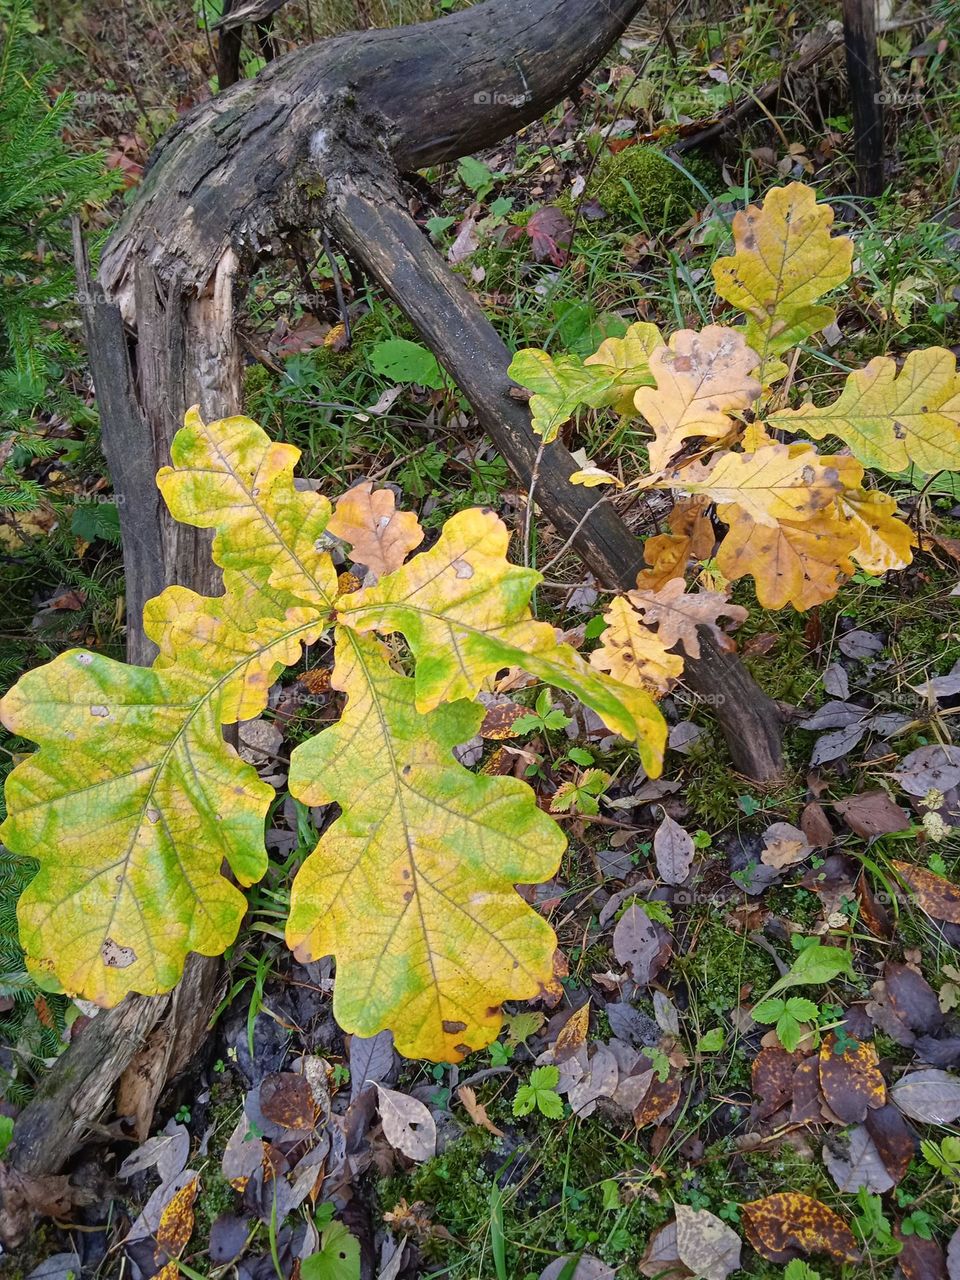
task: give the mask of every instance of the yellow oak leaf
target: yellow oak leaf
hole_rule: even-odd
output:
[[[594,354],[584,359],[584,366],[595,366],[609,373],[618,395],[612,406],[621,414],[632,414],[634,407],[634,394],[639,387],[655,385],[650,365],[650,356],[659,347],[664,345],[662,336],[655,325],[645,322],[638,322],[629,326],[624,336],[607,338]]]
[[[853,245],[849,238],[830,235],[834,215],[830,206],[817,203],[814,190],[798,182],[769,191],[761,207],[752,205],[734,216],[733,231],[736,254],[718,259],[712,268],[718,295],[748,315],[743,337],[762,359],[761,379],[766,387],[787,371],[775,358],[836,320],[833,308],[815,304],[820,297],[846,280],[851,273]]]
[[[732,329],[711,325],[701,331],[681,330],[672,335],[668,345],[656,348],[648,360],[656,387],[641,386],[635,393],[635,406],[653,429],[654,439],[649,445],[650,468],[654,473],[666,467],[688,439],[699,437],[714,441],[724,440],[737,430],[738,425],[729,413],[745,409],[761,394],[761,384],[751,375],[760,358],[747,347],[741,334]]]
[[[909,352],[898,374],[895,361],[887,357],[876,357],[863,369],[850,374],[837,401],[820,409],[808,404],[794,410],[784,409],[769,416],[770,426],[792,432],[801,431],[818,438],[828,435],[841,439],[864,465],[897,475],[912,466],[925,473],[960,469],[960,378],[953,353],[940,347]]]
[[[316,493],[295,489],[292,474],[301,452],[296,447],[271,441],[259,425],[243,415],[204,424],[195,406],[187,412],[184,426],[175,436],[171,450],[172,465],[161,468],[156,480],[172,516],[181,523],[217,530],[213,542],[213,560],[223,568],[240,570],[278,590],[288,590],[305,603],[328,608],[337,594],[336,574],[331,559],[319,542],[331,515],[330,501]]]
[[[417,706],[427,712],[443,701],[475,696],[487,678],[503,668],[518,667],[556,687],[571,692],[600,716],[609,728],[636,742],[647,773],[660,774],[665,727],[660,713],[645,691],[599,676],[570,646],[559,643],[551,625],[533,619],[528,600],[541,575],[508,563],[509,530],[494,513],[473,508],[458,513],[449,520],[435,545],[374,585],[338,601],[339,618],[356,631],[402,632],[415,656]]]
[[[401,566],[409,553],[422,543],[424,533],[413,512],[397,512],[394,492],[387,488],[375,490],[371,481],[365,481],[353,487],[341,496],[327,525],[327,532],[347,543],[351,550],[353,561],[365,566],[373,581]]]
[[[40,870],[22,895],[17,909],[27,965],[40,980],[108,1006],[132,991],[155,995],[178,981],[187,952],[216,955],[233,941],[247,906],[243,893],[223,874],[226,865],[240,886],[256,882],[267,866],[262,823],[275,794],[223,739],[222,725],[260,714],[278,671],[298,660],[302,645],[315,642],[328,625],[327,596],[335,594],[336,577],[329,555],[315,549],[329,513],[329,504],[294,489],[291,456],[246,419],[229,419],[208,428],[193,413],[173,444],[178,466],[195,466],[198,473],[166,470],[165,489],[178,515],[216,531],[214,545],[224,572],[225,595],[208,599],[179,586],[169,588],[144,608],[144,628],[161,650],[150,669],[74,649],[24,676],[0,703],[0,716],[9,729],[39,745],[9,776],[3,839],[14,852],[37,859]],[[265,547],[291,526],[310,531],[299,565],[288,555],[274,577]]]
[[[609,484],[622,489],[624,483],[611,473],[597,467],[589,466],[577,470],[569,476],[570,483],[581,485],[585,487],[595,487]]]
[[[741,606],[730,603],[724,593],[705,590],[687,593],[683,578],[674,578],[657,591],[633,590],[627,593],[627,598],[648,627],[657,625],[657,639],[669,650],[681,643],[688,656],[700,657],[700,646],[697,630],[698,626],[705,626],[712,632],[722,647],[730,648],[732,643],[717,622],[722,615],[738,625],[747,619],[747,610]]]
[[[369,1037],[390,1026],[399,1050],[410,1057],[453,1062],[493,1041],[501,1027],[503,1001],[532,998],[553,979],[554,931],[515,891],[515,884],[541,882],[555,873],[566,843],[560,830],[538,808],[532,791],[518,779],[474,775],[453,759],[453,748],[476,734],[485,710],[462,699],[425,713],[417,708],[413,680],[391,670],[377,641],[339,628],[332,685],[348,695],[341,721],[293,750],[290,773],[290,791],[305,804],[339,803],[342,812],[304,863],[293,884],[286,940],[302,960],[333,954],[338,962],[333,1011],[344,1030]]]
[[[602,643],[590,656],[591,664],[600,670],[608,671],[615,679],[659,695],[666,693],[682,672],[684,663],[680,655],[669,652],[662,639],[644,623],[640,615],[624,596],[616,596],[603,616],[607,626],[601,637]]]
[[[770,444],[750,453],[727,451],[706,464],[694,463],[676,471],[657,485],[674,487],[685,492],[708,496],[718,504],[720,518],[728,522],[721,508],[735,504],[741,514],[759,524],[773,526],[784,520],[800,521],[814,517],[832,503],[846,489],[859,487],[864,471],[854,458],[845,456],[820,457],[810,444],[798,442],[792,445]]]
[[[859,532],[859,543],[851,554],[864,570],[873,574],[904,568],[912,562],[912,549],[917,543],[916,535],[906,523],[896,517],[897,504],[895,498],[879,490],[847,490],[841,499],[841,505],[852,527]]]
[[[774,524],[758,522],[732,504],[718,511],[720,518],[730,526],[717,551],[717,566],[730,582],[751,573],[755,580],[757,599],[763,608],[778,609],[790,604],[801,612],[834,597],[844,576],[855,572],[851,557],[859,542],[859,532],[847,523],[836,503],[800,521],[782,520]]]

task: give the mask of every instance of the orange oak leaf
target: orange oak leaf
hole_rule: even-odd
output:
[[[354,561],[365,566],[376,580],[400,567],[409,553],[422,543],[424,533],[413,512],[396,512],[394,492],[388,488],[374,489],[372,481],[363,481],[342,495],[327,526],[327,532],[343,540],[350,547]]]

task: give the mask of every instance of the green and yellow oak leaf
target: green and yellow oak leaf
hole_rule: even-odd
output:
[[[669,652],[662,639],[644,623],[640,615],[624,596],[615,596],[603,616],[607,625],[601,637],[602,644],[590,654],[591,664],[600,670],[609,672],[614,679],[650,692],[658,697],[666,693],[683,671],[684,662],[680,655]]]
[[[612,730],[637,743],[644,766],[651,775],[660,774],[666,727],[659,711],[647,693],[598,675],[571,647],[558,643],[554,628],[531,617],[529,598],[542,575],[508,563],[509,530],[494,513],[470,508],[451,517],[435,545],[380,582],[338,602],[339,619],[356,631],[402,632],[415,657],[417,706],[428,712],[441,702],[474,697],[486,679],[505,667],[518,667],[574,695],[594,710]]]
[[[817,204],[815,192],[803,184],[795,183],[769,191],[761,208],[753,205],[735,215],[732,225],[736,254],[718,259],[712,268],[718,295],[748,315],[743,337],[761,358],[760,378],[766,387],[786,374],[786,367],[775,358],[835,321],[837,313],[828,306],[816,305],[818,299],[850,277],[853,247],[851,239],[830,235],[834,215],[830,206]]]
[[[302,959],[332,954],[338,960],[333,1012],[346,1031],[368,1036],[390,1026],[402,1054],[450,1062],[493,1041],[500,1028],[503,1001],[533,997],[552,980],[555,939],[552,928],[519,897],[513,885],[543,881],[555,872],[566,843],[558,828],[538,808],[531,790],[519,780],[474,775],[454,760],[452,748],[474,736],[485,714],[482,707],[462,699],[426,712],[419,710],[413,680],[391,670],[379,641],[338,629],[333,686],[348,695],[341,721],[293,750],[289,789],[306,805],[337,802],[343,811],[298,872],[292,891],[286,940]]]
[[[895,361],[887,357],[876,357],[863,369],[850,374],[839,397],[830,405],[818,408],[808,404],[794,410],[782,409],[767,419],[772,427],[792,432],[802,431],[819,439],[828,434],[845,442],[863,465],[897,475],[912,465],[925,474],[960,469],[960,378],[953,353],[940,347],[910,352],[898,374]]]
[[[649,357],[649,367],[656,386],[642,386],[635,392],[635,406],[653,430],[654,437],[649,446],[650,470],[655,473],[665,468],[688,440],[695,437],[717,442],[730,438],[738,429],[738,423],[729,414],[745,409],[759,397],[762,386],[752,375],[760,358],[745,345],[742,334],[732,329],[711,325],[701,331],[681,330],[672,335],[667,345],[657,347]]]
[[[331,515],[330,502],[320,494],[295,488],[292,475],[301,452],[296,447],[272,441],[257,423],[239,415],[205,424],[195,407],[187,412],[184,427],[176,434],[171,449],[172,466],[162,467],[156,480],[173,518],[182,523],[215,530],[212,559],[223,568],[240,570],[279,591],[288,591],[302,602],[327,609],[337,594],[335,571],[322,539]]]
[[[188,951],[217,955],[234,940],[247,904],[243,895],[222,873],[224,861],[242,886],[258,880],[266,868],[262,823],[274,794],[222,739],[221,724],[263,709],[270,683],[323,629],[314,610],[300,608],[281,620],[262,620],[253,632],[222,630],[217,645],[196,650],[195,661],[145,669],[74,649],[24,676],[3,700],[0,710],[6,728],[37,743],[40,749],[17,766],[6,782],[8,816],[0,832],[9,849],[38,860],[39,870],[20,898],[17,917],[29,969],[48,985],[53,974],[66,991],[109,1006],[132,990],[148,995],[167,990],[178,981]]]
[[[604,371],[612,378],[612,385],[618,390],[617,398],[613,403],[614,409],[624,416],[633,412],[635,391],[642,386],[653,386],[655,381],[650,368],[650,357],[655,350],[664,345],[662,336],[656,326],[647,322],[638,322],[629,326],[624,336],[607,338],[593,354],[584,360],[584,366]]]
[[[37,743],[40,749],[16,767],[6,783],[8,816],[1,834],[12,851],[37,859],[41,869],[20,899],[18,914],[27,964],[49,983],[55,978],[68,992],[110,1005],[132,990],[151,995],[175,984],[187,953],[217,954],[233,941],[246,905],[242,894],[221,872],[225,861],[239,884],[252,884],[266,869],[262,822],[273,793],[222,739],[221,725],[260,714],[272,682],[329,624],[328,596],[337,590],[331,558],[316,548],[330,505],[294,490],[290,454],[279,453],[255,424],[239,418],[205,427],[194,412],[173,443],[178,464],[200,469],[195,484],[181,471],[164,473],[164,494],[179,517],[216,530],[214,546],[224,572],[225,595],[209,599],[173,586],[145,607],[144,629],[160,650],[150,670],[75,650],[24,676],[0,703],[0,716],[10,730]],[[263,548],[300,518],[310,537],[296,571],[289,557],[275,577]]]
[[[580,407],[601,408],[614,403],[621,395],[618,384],[619,370],[606,367],[588,367],[576,356],[566,355],[555,358],[540,349],[524,348],[517,352],[507,371],[513,380],[533,393],[529,403],[534,431],[548,444],[555,440],[560,429]]]

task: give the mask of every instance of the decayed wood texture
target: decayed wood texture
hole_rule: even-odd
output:
[[[869,197],[881,195],[885,186],[883,155],[884,150],[882,88],[876,21],[876,0],[843,0],[844,37],[849,88],[853,112],[858,194]]]

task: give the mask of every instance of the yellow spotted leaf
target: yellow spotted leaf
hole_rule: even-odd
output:
[[[594,367],[610,374],[618,394],[613,406],[620,414],[632,414],[634,407],[634,394],[640,386],[653,386],[655,381],[650,366],[650,357],[657,348],[663,346],[663,338],[655,325],[645,322],[637,322],[629,327],[623,337],[612,337],[605,340],[594,354],[584,360],[585,367]]]
[[[173,445],[181,464],[191,453],[202,476],[191,486],[182,471],[166,490],[180,513],[216,530],[215,546],[224,570],[225,595],[209,599],[173,586],[145,606],[144,629],[161,649],[151,669],[128,665],[76,649],[25,675],[0,703],[0,715],[9,729],[39,745],[9,776],[3,839],[14,852],[37,859],[40,870],[21,896],[17,913],[28,967],[44,983],[110,1006],[131,990],[152,995],[175,985],[188,952],[217,955],[233,941],[246,908],[245,896],[224,874],[224,865],[241,886],[258,880],[267,866],[262,823],[274,793],[224,740],[220,726],[261,713],[272,681],[327,627],[327,613],[304,599],[320,600],[336,583],[330,556],[312,549],[329,512],[329,504],[308,502],[292,487],[292,460],[276,451],[257,426],[235,418],[208,430],[193,414]],[[288,559],[277,576],[298,594],[268,585],[273,574],[261,548],[296,511],[311,527],[310,555],[296,579]],[[255,506],[247,507],[238,495],[258,488],[254,475],[264,483]],[[212,456],[220,469],[210,476]]]
[[[895,498],[876,490],[851,489],[846,491],[841,498],[841,506],[851,527],[859,533],[859,544],[850,554],[867,573],[878,574],[906,567],[912,561],[912,549],[918,541],[912,529],[896,516],[897,504]]]
[[[760,359],[745,343],[741,334],[732,329],[711,325],[701,331],[681,330],[671,336],[668,345],[655,348],[648,363],[656,385],[639,387],[635,395],[635,406],[653,429],[654,437],[649,446],[650,469],[654,472],[660,471],[672,461],[688,439],[701,437],[711,441],[725,440],[737,430],[738,424],[729,414],[748,408],[760,395],[761,386],[753,375]]]
[[[666,693],[683,671],[683,659],[680,655],[668,652],[668,647],[660,637],[644,623],[641,616],[624,596],[616,596],[603,616],[608,626],[602,634],[602,644],[590,656],[591,665],[608,672],[618,681],[649,691],[656,696]]]
[[[305,804],[339,803],[343,812],[304,864],[293,885],[287,939],[303,960],[333,954],[338,962],[333,1011],[344,1030],[369,1037],[390,1026],[400,1051],[410,1056],[452,1062],[492,1041],[500,1028],[502,1002],[532,997],[551,981],[556,940],[551,928],[516,893],[514,884],[543,881],[555,872],[566,843],[557,826],[537,808],[533,794],[523,781],[474,775],[453,759],[453,748],[477,733],[484,708],[461,699],[425,713],[418,710],[413,680],[391,670],[376,640],[340,630],[332,685],[348,695],[341,722],[296,748],[291,758],[290,791]]]
[[[851,558],[860,541],[856,529],[846,523],[835,505],[804,521],[781,521],[773,525],[758,523],[748,514],[731,505],[718,513],[730,526],[717,551],[717,566],[726,579],[732,581],[747,575],[754,576],[758,602],[765,608],[778,609],[790,605],[801,612],[833,598],[844,579],[856,570]]]
[[[688,493],[706,495],[718,504],[720,518],[729,523],[723,508],[735,505],[739,515],[748,516],[753,522],[774,527],[783,520],[801,521],[811,519],[830,507],[846,489],[859,487],[863,470],[853,458],[844,456],[820,457],[809,443],[791,445],[772,444],[763,446],[752,453],[724,452],[707,464],[695,463],[675,472],[664,483]]]
[[[188,1243],[193,1232],[194,1222],[193,1206],[199,1189],[199,1179],[195,1174],[185,1185],[176,1190],[161,1212],[155,1236],[159,1252],[165,1255],[171,1260],[179,1256]]]
[[[793,432],[800,431],[818,438],[828,435],[841,439],[864,465],[897,475],[911,466],[926,474],[960,468],[960,381],[954,355],[942,347],[909,352],[899,373],[894,360],[877,356],[863,369],[850,374],[838,399],[833,404],[819,408],[807,404],[795,410],[784,409],[769,416],[769,426]]]
[[[644,691],[601,676],[569,646],[558,642],[553,627],[532,618],[528,600],[540,577],[535,571],[512,566],[507,559],[509,531],[494,513],[470,508],[451,517],[436,545],[378,583],[338,602],[341,621],[357,631],[402,632],[416,658],[417,708],[427,712],[443,701],[475,696],[486,679],[505,667],[519,667],[554,686],[572,693],[594,710],[611,729],[636,742],[646,770],[659,775],[666,727],[654,703]]]
[[[338,501],[326,531],[344,541],[350,547],[353,560],[364,566],[374,580],[400,567],[406,558],[423,540],[424,534],[413,512],[396,512],[395,494],[389,489],[374,489],[372,481],[365,481],[348,490]]]
[[[839,1262],[856,1263],[860,1257],[860,1252],[851,1229],[838,1214],[822,1203],[802,1193],[782,1192],[767,1196],[762,1199],[741,1205],[742,1222],[750,1243],[768,1261],[785,1264],[799,1251],[806,1254],[827,1253]]]
[[[816,304],[818,299],[850,277],[852,261],[852,240],[830,234],[834,218],[831,207],[817,203],[814,190],[799,183],[770,190],[761,207],[753,205],[735,215],[732,225],[736,254],[716,260],[713,271],[718,295],[748,315],[743,337],[761,357],[764,386],[784,375],[786,368],[775,358],[836,320],[834,309]]]

